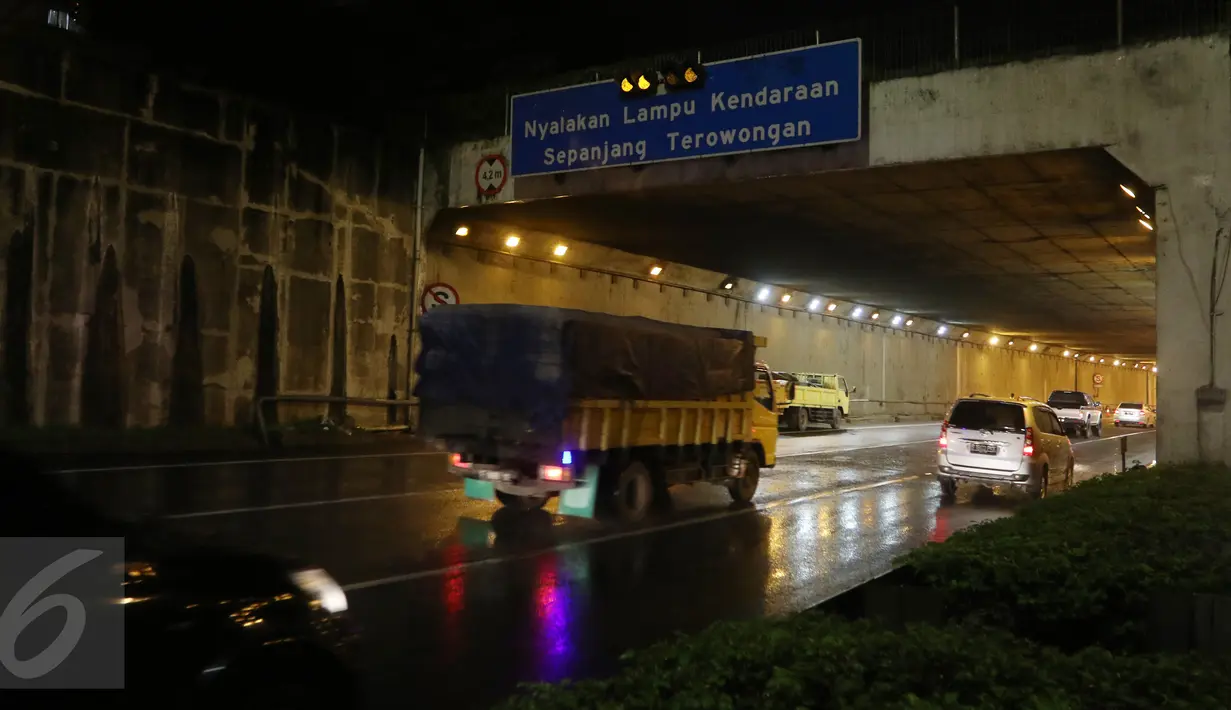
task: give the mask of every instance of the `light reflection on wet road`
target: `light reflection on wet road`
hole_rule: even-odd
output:
[[[352,609],[363,627],[366,682],[372,707],[484,707],[508,693],[519,680],[554,680],[609,671],[621,651],[724,619],[783,613],[806,608],[889,570],[898,555],[974,523],[1011,514],[1018,502],[1010,497],[960,494],[956,504],[942,505],[933,472],[937,424],[860,429],[783,438],[779,467],[763,473],[755,507],[733,508],[725,491],[712,485],[672,489],[673,510],[645,524],[633,527],[540,514],[516,517],[488,503],[466,500],[455,482],[417,458],[370,459],[298,465],[298,485],[352,501],[219,513],[205,507],[177,513],[172,523],[183,530],[310,560],[327,568],[348,590]],[[1077,441],[1078,480],[1119,468],[1119,443],[1109,426],[1106,440]],[[418,467],[411,484],[396,492],[367,495],[339,483],[357,472],[401,479]],[[1153,432],[1128,437],[1129,461],[1154,459]]]

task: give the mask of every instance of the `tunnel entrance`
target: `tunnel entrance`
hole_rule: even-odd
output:
[[[726,183],[520,201],[523,196],[549,197],[563,188],[551,175],[517,182],[518,203],[445,210],[437,217],[430,236],[434,243],[478,244],[550,260],[553,243],[570,240],[592,243],[672,263],[689,265],[806,296],[839,300],[869,308],[1024,337],[1055,346],[1137,359],[1152,358],[1155,352],[1155,251],[1153,193],[1147,185],[1104,149],[1094,148],[828,172]],[[523,240],[514,250],[505,246],[503,235],[518,232]],[[807,308],[798,298],[790,307]],[[704,287],[722,292],[718,283]],[[463,225],[468,236],[455,235]]]

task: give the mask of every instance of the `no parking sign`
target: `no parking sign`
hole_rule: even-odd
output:
[[[421,312],[425,313],[434,308],[446,305],[455,305],[460,303],[460,298],[456,289],[448,283],[438,282],[429,285],[425,288],[420,300]]]

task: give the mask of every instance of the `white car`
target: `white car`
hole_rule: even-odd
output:
[[[1145,428],[1153,428],[1156,424],[1156,414],[1151,408],[1138,402],[1121,402],[1114,412],[1114,426],[1137,426]]]
[[[937,453],[938,473],[942,495],[952,499],[960,482],[977,483],[988,486],[1005,486],[1026,491],[1036,498],[1044,497],[1051,489],[1072,485],[1074,470],[1074,458],[1071,443],[1053,409],[1042,402],[980,397],[958,399],[942,424]]]
[[[1092,435],[1098,437],[1102,437],[1102,421],[1103,411],[1101,405],[1088,394],[1083,392],[1070,390],[1056,390],[1049,395],[1047,403],[1059,419],[1064,430],[1088,438]]]

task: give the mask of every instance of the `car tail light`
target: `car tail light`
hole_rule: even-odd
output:
[[[940,435],[938,442],[938,448],[941,450],[947,450],[947,432],[948,424],[945,420],[942,424]]]
[[[466,469],[471,467],[471,463],[463,461],[461,453],[451,453],[451,463],[454,467]]]
[[[540,466],[539,471],[539,476],[542,480],[551,481],[568,481],[571,477],[571,470],[567,467],[551,465]]]
[[[1025,441],[1023,449],[1023,457],[1032,457],[1034,453],[1034,448],[1033,444],[1034,438],[1032,427],[1027,427],[1025,434]]]

